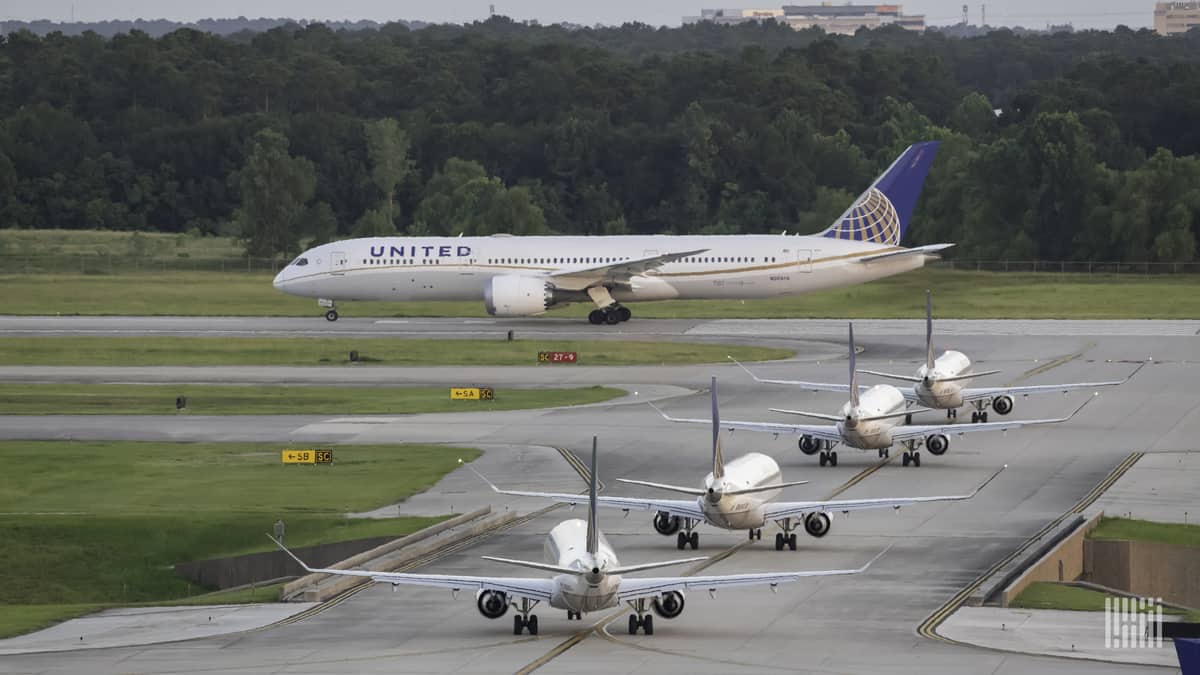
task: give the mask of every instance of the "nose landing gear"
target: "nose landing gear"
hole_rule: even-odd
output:
[[[326,320],[331,322],[336,321],[340,317],[336,309],[334,301],[325,299],[318,299],[318,303],[320,307],[327,308],[325,315]]]

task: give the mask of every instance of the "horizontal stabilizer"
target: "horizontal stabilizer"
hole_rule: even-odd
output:
[[[913,255],[925,255],[934,256],[942,250],[954,246],[952,243],[942,243],[890,251],[878,254],[861,257],[856,259],[856,262],[863,263],[868,263],[890,258]]]
[[[586,570],[576,569],[545,563],[538,562],[504,558],[484,555],[480,557],[485,560],[545,571],[560,574],[582,575],[586,573]]]
[[[774,484],[736,490],[727,490],[722,493],[725,495],[740,495],[751,494],[801,485],[809,483],[806,479],[805,481],[797,481]]]
[[[919,413],[931,412],[929,408],[911,408],[903,411],[874,416],[865,417],[859,418],[859,421],[876,421],[886,419],[891,419]]]
[[[702,489],[658,483],[653,482],[618,478],[618,482],[637,485],[697,496],[706,494],[706,491]]]
[[[680,559],[658,562],[637,564],[618,567],[604,570],[609,574],[622,574],[627,573],[680,565],[704,561],[708,560],[709,556],[701,556],[684,559]]]
[[[864,369],[858,369],[857,372],[859,373],[892,379],[910,382],[922,382],[923,378],[914,376],[895,374]]]
[[[788,414],[802,416],[829,421],[838,422],[843,421],[844,417],[839,415],[834,415],[796,410],[771,408],[770,411],[784,414]]]

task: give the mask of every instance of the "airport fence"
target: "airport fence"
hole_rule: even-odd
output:
[[[85,274],[104,275],[134,273],[207,272],[260,274],[275,274],[290,261],[282,259],[240,257],[156,257],[83,253],[62,254],[0,254],[0,274]],[[931,263],[933,268],[969,271],[1039,273],[1133,275],[1200,274],[1200,262],[1184,263],[1106,261],[1047,261],[944,259]]]

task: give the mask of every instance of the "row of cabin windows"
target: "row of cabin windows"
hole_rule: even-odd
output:
[[[488,264],[577,264],[622,262],[631,258],[599,258],[586,257],[582,258],[498,258],[488,259]],[[759,261],[758,257],[737,256],[725,257],[711,257],[699,256],[682,259],[678,262],[691,263],[718,263],[722,262],[739,263],[755,263]],[[776,257],[772,256],[762,257],[763,262],[776,262]]]
[[[413,265],[418,264],[416,259],[363,259],[362,262],[365,265]],[[427,258],[421,260],[421,264],[429,265],[431,264],[435,265],[440,264],[440,259],[436,258]]]

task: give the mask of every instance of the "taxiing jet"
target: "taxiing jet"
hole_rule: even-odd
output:
[[[776,585],[805,578],[861,573],[885,553],[886,549],[860,568],[851,569],[631,579],[620,576],[627,573],[707,560],[705,557],[623,566],[599,528],[597,514],[596,442],[593,438],[587,520],[573,519],[564,521],[551,530],[544,545],[547,563],[483,556],[487,560],[554,573],[552,578],[490,577],[312,568],[268,534],[275,543],[309,573],[369,578],[374,582],[392,584],[394,591],[402,584],[450,588],[455,593],[462,589],[475,589],[478,611],[486,618],[497,620],[513,607],[513,633],[518,636],[527,630],[532,636],[538,634],[538,619],[531,611],[543,601],[553,608],[567,611],[568,619],[581,619],[583,613],[605,610],[626,602],[633,610],[628,625],[630,635],[642,630],[647,636],[654,633],[652,612],[667,620],[679,616],[684,607],[684,590],[705,588],[711,593],[717,589],[745,585]]]
[[[1000,415],[1006,415],[1014,409],[1014,396],[1028,396],[1032,394],[1058,392],[1066,393],[1072,391],[1119,385],[1129,381],[1146,363],[1142,362],[1123,380],[1045,385],[998,386],[988,387],[964,387],[960,384],[967,380],[1001,372],[997,370],[974,372],[971,360],[961,352],[949,349],[934,359],[931,293],[926,290],[926,362],[917,369],[915,377],[863,369],[856,372],[915,383],[912,387],[899,390],[909,405],[923,405],[930,409],[945,409],[948,419],[956,419],[958,408],[968,404],[974,406],[971,422],[988,422],[987,406]],[[738,361],[729,357],[757,382],[795,386],[814,391],[849,392],[849,385],[840,383],[825,383],[761,378]],[[912,423],[911,410],[905,417],[906,423]]]
[[[317,299],[330,321],[338,320],[337,301],[482,301],[489,314],[501,317],[533,316],[572,303],[593,303],[596,308],[588,315],[591,324],[616,324],[632,317],[626,302],[680,299],[752,299],[776,297],[862,283],[916,269],[951,244],[937,244],[908,248],[900,246],[939,143],[933,140],[909,146],[831,226],[816,235],[586,236],[383,237],[353,239],[320,245],[304,252],[275,276],[274,286],[283,293]]]
[[[775,535],[775,550],[782,550],[785,546],[794,552],[797,547],[797,535],[793,530],[802,526],[809,535],[820,538],[830,531],[832,513],[881,508],[898,508],[919,503],[968,500],[973,497],[1007,467],[1000,469],[972,492],[964,495],[779,502],[773,501],[784,487],[804,484],[808,481],[782,483],[780,467],[771,457],[760,453],[748,453],[728,463],[724,463],[720,442],[720,424],[717,394],[717,382],[715,376],[712,380],[712,469],[699,488],[671,485],[638,480],[618,479],[620,482],[691,495],[694,499],[678,500],[602,496],[593,498],[598,506],[631,510],[656,511],[653,523],[655,530],[666,537],[677,533],[677,549],[698,548],[699,534],[694,529],[702,523],[729,530],[748,530],[750,540],[761,539],[761,529],[767,522],[774,522],[783,530]],[[496,492],[508,495],[541,498],[574,505],[583,502],[584,496],[577,494],[501,490],[477,472]]]
[[[856,358],[852,322],[849,326],[849,384],[845,386],[851,399],[842,407],[840,415],[772,408],[771,411],[826,420],[835,423],[822,425],[735,421],[726,421],[721,424],[731,430],[800,434],[799,449],[809,455],[819,452],[820,466],[837,466],[838,456],[834,448],[839,443],[862,450],[877,449],[880,457],[887,457],[892,446],[900,442],[906,449],[901,459],[904,466],[921,466],[919,448],[922,444],[935,456],[944,455],[950,444],[947,434],[960,434],[985,431],[1004,431],[1025,426],[1063,422],[1069,420],[1092,399],[1087,400],[1067,417],[972,424],[900,425],[904,417],[927,409],[910,409],[902,392],[891,385],[876,385],[861,391],[857,381]],[[672,417],[650,403],[669,422],[709,424],[711,420]]]

